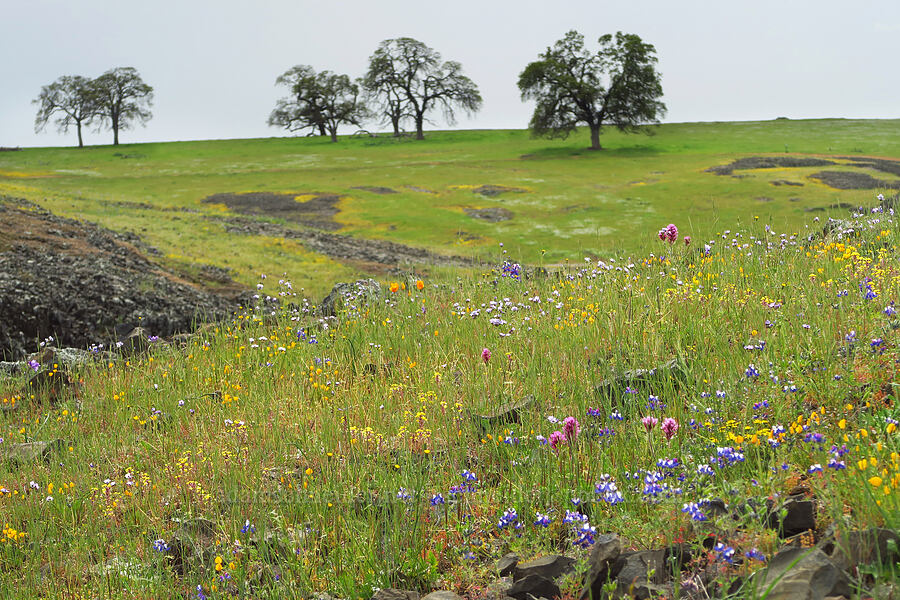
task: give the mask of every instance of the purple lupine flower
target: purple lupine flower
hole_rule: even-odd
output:
[[[762,562],[766,562],[766,556],[755,547],[750,550],[745,552],[744,556],[751,560],[754,560]]]
[[[703,513],[700,507],[697,503],[693,502],[689,502],[684,504],[681,512],[684,513],[689,514],[692,520],[700,522],[707,520],[707,516]]]
[[[503,529],[510,525],[516,525],[519,518],[517,513],[515,509],[509,508],[502,514],[499,520],[497,525],[498,529]]]
[[[538,512],[536,514],[536,519],[534,522],[534,524],[541,527],[546,528],[552,523],[552,519],[549,515]]]
[[[733,547],[728,546],[723,543],[719,542],[714,546],[713,550],[717,555],[717,559],[730,563],[733,563],[733,558],[735,551]]]

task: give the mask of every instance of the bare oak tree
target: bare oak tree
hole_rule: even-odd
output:
[[[119,131],[130,129],[134,123],[145,124],[152,116],[150,109],[153,98],[153,88],[142,81],[136,69],[129,67],[122,67],[109,70],[92,82],[93,93],[98,109],[98,113],[104,120],[101,126],[105,125],[114,132],[114,145],[119,145]]]
[[[42,87],[40,94],[32,103],[40,105],[35,120],[35,133],[44,130],[51,117],[57,116],[55,122],[60,133],[67,133],[72,124],[76,127],[78,139],[78,147],[83,148],[82,126],[89,124],[97,115],[97,105],[93,94],[92,81],[88,78],[80,76],[62,76],[52,83]]]
[[[457,108],[469,114],[477,112],[482,104],[482,98],[475,83],[462,73],[462,65],[454,61],[443,61],[439,53],[421,42],[411,38],[398,38],[383,41],[370,58],[368,71],[363,79],[367,91],[380,97],[384,115],[391,121],[396,135],[399,131],[399,122],[406,114],[415,121],[416,139],[424,139],[423,127],[428,113],[437,107],[441,110],[446,121],[450,124],[454,124]]]

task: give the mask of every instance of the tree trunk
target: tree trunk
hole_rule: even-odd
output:
[[[423,126],[424,116],[422,113],[417,114],[415,119],[416,125],[416,140],[424,140]]]
[[[318,126],[321,137],[327,135],[327,131],[326,130],[325,125],[320,123]]]
[[[82,129],[82,124],[80,120],[77,123],[78,145],[79,148],[83,148]]]
[[[591,150],[597,150],[601,149],[599,138],[600,134],[600,125],[599,124],[595,125],[590,125],[591,137]]]
[[[391,115],[390,117],[393,130],[393,137],[400,137],[399,125],[400,119],[399,115]]]
[[[330,136],[333,143],[338,141],[337,133],[336,130],[332,130]]]
[[[114,145],[118,145],[119,143],[119,126],[118,119],[113,119],[112,122],[112,127],[114,134]]]

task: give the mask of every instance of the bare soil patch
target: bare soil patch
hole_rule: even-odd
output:
[[[490,184],[486,184],[473,189],[473,192],[488,197],[494,197],[504,193],[524,193],[528,191],[522,188],[521,188]]]
[[[835,189],[846,190],[892,189],[900,189],[900,181],[887,181],[875,178],[866,173],[847,171],[823,171],[810,175],[810,178],[817,179],[826,185]]]
[[[466,207],[463,211],[469,216],[480,220],[484,220],[493,223],[505,221],[512,219],[513,213],[507,209],[500,207],[492,207],[479,209]]]
[[[791,168],[825,166],[838,164],[832,161],[824,159],[807,157],[779,156],[772,157],[746,157],[738,159],[726,165],[719,165],[708,168],[705,172],[710,172],[719,175],[732,175],[735,170],[747,170],[777,168]]]
[[[359,265],[377,266],[377,272],[407,264],[454,266],[472,266],[478,264],[471,259],[459,256],[446,256],[423,249],[383,240],[376,240],[353,237],[346,235],[299,229],[241,217],[228,218],[216,217],[206,217],[224,225],[227,232],[244,235],[262,235],[296,240],[309,250],[341,261]]]
[[[431,189],[410,185],[406,185],[406,189],[417,192],[421,193],[434,194],[439,193]]]
[[[900,176],[900,161],[874,158],[860,157],[841,157],[841,158],[855,163],[861,167],[866,167],[874,169],[878,171]]]
[[[858,208],[849,203],[843,202],[830,204],[826,207],[811,207],[804,209],[806,213],[807,212],[823,212],[829,209],[836,210],[838,209],[843,210],[852,211]]]
[[[272,217],[318,229],[333,231],[342,227],[332,218],[340,212],[337,204],[342,196],[331,194],[294,194],[259,192],[238,194],[226,193],[215,194],[203,199],[203,203],[223,204],[233,211],[245,215]],[[312,195],[310,199],[301,202],[295,198],[306,195]]]
[[[353,186],[351,189],[367,191],[373,193],[382,195],[387,194],[395,194],[399,192],[391,188],[386,187],[374,186]]]
[[[791,186],[800,187],[804,185],[803,183],[794,181],[786,180],[774,180],[769,183],[777,187],[780,186]]]

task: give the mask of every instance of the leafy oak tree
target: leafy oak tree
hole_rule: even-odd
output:
[[[106,126],[114,132],[114,145],[119,145],[119,130],[129,130],[135,123],[145,124],[152,116],[150,109],[153,98],[153,89],[142,80],[136,69],[129,67],[122,67],[109,70],[92,82],[93,95],[97,106],[97,114],[102,117],[101,127]]]
[[[278,101],[268,120],[268,125],[282,127],[292,132],[307,129],[322,136],[330,134],[332,142],[337,142],[338,127],[342,124],[351,124],[359,127],[368,116],[368,112],[360,97],[359,85],[351,81],[347,75],[342,75],[327,71],[316,73],[312,67],[305,65],[297,65],[277,78],[276,85],[284,85],[290,89],[291,95]]]
[[[92,81],[88,78],[80,76],[62,76],[52,83],[42,87],[40,94],[32,103],[40,105],[35,120],[35,133],[44,130],[51,117],[57,116],[55,122],[60,133],[67,133],[70,127],[74,125],[77,131],[78,141],[78,147],[83,148],[82,126],[89,124],[97,115],[98,109],[92,86]]]
[[[380,96],[384,114],[393,125],[395,134],[399,133],[399,122],[406,114],[415,121],[416,139],[424,139],[423,127],[428,113],[436,108],[441,108],[446,121],[451,124],[455,122],[456,110],[461,109],[470,115],[477,112],[482,104],[482,98],[475,83],[462,73],[462,65],[454,61],[442,61],[440,53],[413,38],[398,38],[383,41],[370,58],[368,71],[363,79],[364,85],[369,93]]]
[[[519,77],[518,85],[523,99],[537,102],[530,124],[533,135],[565,138],[582,122],[590,128],[592,149],[601,149],[599,138],[603,125],[611,125],[624,132],[649,131],[641,125],[658,123],[667,108],[659,99],[662,95],[660,75],[655,68],[657,61],[654,45],[644,43],[636,34],[607,34],[599,38],[600,49],[594,53],[586,49],[583,36],[575,31],[571,31],[540,55],[539,60],[528,64]]]

